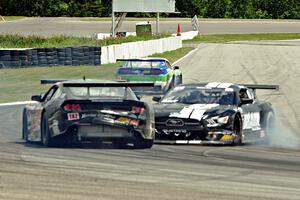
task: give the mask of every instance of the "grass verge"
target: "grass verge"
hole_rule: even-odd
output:
[[[201,43],[205,42],[210,43],[221,43],[233,41],[237,41],[254,40],[281,40],[296,39],[300,39],[300,33],[276,33],[274,34],[226,34],[206,35],[202,35],[198,36],[191,40],[185,40],[184,43]]]
[[[24,19],[27,17],[23,16],[2,16],[5,21],[12,21],[17,20]],[[0,16],[0,22],[2,18]]]
[[[105,46],[113,44],[118,44],[139,41],[144,41],[163,38],[171,36],[168,34],[164,34],[149,36],[134,36],[114,38],[107,38],[102,40],[98,40],[95,38],[75,37],[65,36],[49,37],[49,38],[37,36],[29,36],[13,35],[10,34],[6,35],[0,35],[0,48],[34,48],[39,47],[43,48],[50,47],[57,47],[80,46]]]
[[[52,67],[38,67],[30,68],[8,69],[4,69],[0,70],[0,103],[12,102],[17,101],[25,101],[30,99],[33,94],[38,94],[46,90],[50,86],[40,85],[40,79],[75,79],[84,77],[88,78],[105,79],[110,80],[114,79],[116,70],[120,64],[120,63],[111,64],[99,66],[86,66],[66,67],[62,66]],[[164,57],[173,62],[186,54],[194,48],[185,47],[180,49],[159,54],[152,55],[152,57]]]
[[[166,58],[171,62],[169,63],[174,63],[174,62],[187,54],[195,48],[191,47],[184,47],[179,49],[178,49],[174,51],[168,51],[163,53],[155,54],[154,54],[149,57],[162,57]]]

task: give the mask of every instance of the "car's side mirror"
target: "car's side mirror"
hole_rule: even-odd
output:
[[[251,104],[255,101],[253,99],[245,98],[241,98],[241,104]]]
[[[42,99],[41,95],[33,95],[31,98],[32,101],[36,101],[41,102],[42,100]]]
[[[179,66],[174,66],[174,70],[179,70]]]
[[[152,100],[155,102],[159,102],[160,101],[162,97],[160,96],[153,96]]]

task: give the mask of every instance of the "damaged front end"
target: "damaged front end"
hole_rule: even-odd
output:
[[[199,121],[200,120],[192,119],[170,118],[156,118],[156,142],[161,144],[165,143],[170,144],[232,144],[236,140],[237,136],[233,130],[228,118],[223,124],[219,119],[219,124],[217,120],[207,120],[203,119]]]

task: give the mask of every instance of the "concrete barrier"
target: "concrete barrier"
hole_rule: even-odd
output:
[[[192,39],[197,36],[198,36],[199,32],[198,34],[198,31],[188,31],[190,32],[185,32],[181,33],[181,39],[183,40],[187,40]],[[176,36],[176,34],[172,34],[172,36]]]
[[[133,42],[120,44],[101,47],[77,47],[55,48],[43,48],[21,49],[0,49],[0,68],[15,68],[35,66],[41,66],[74,65],[72,66],[83,65],[97,65],[117,62],[116,59],[145,57],[157,53],[163,53],[163,52],[175,50],[182,47],[182,37],[171,37],[167,38],[164,38],[153,40]]]
[[[144,57],[149,56],[156,53],[163,53],[163,52],[175,50],[182,47],[182,41],[181,37],[170,37],[168,38],[164,38],[155,40],[143,41],[133,42],[115,45],[106,46],[102,47],[101,62],[103,64],[113,63],[116,62],[116,59],[129,58],[133,58]]]

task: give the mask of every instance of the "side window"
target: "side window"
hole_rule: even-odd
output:
[[[255,94],[254,96],[253,90],[249,89],[247,90],[247,94],[249,98],[254,100],[255,98]]]
[[[52,99],[52,98],[56,92],[58,88],[57,86],[53,86],[53,87],[49,89],[47,93],[45,95],[43,99],[44,102],[46,102]]]
[[[240,100],[241,99],[250,99],[255,100],[255,96],[252,90],[246,88],[242,88],[239,93]]]
[[[240,100],[241,99],[249,98],[247,91],[247,89],[243,88],[242,88],[239,93]]]

